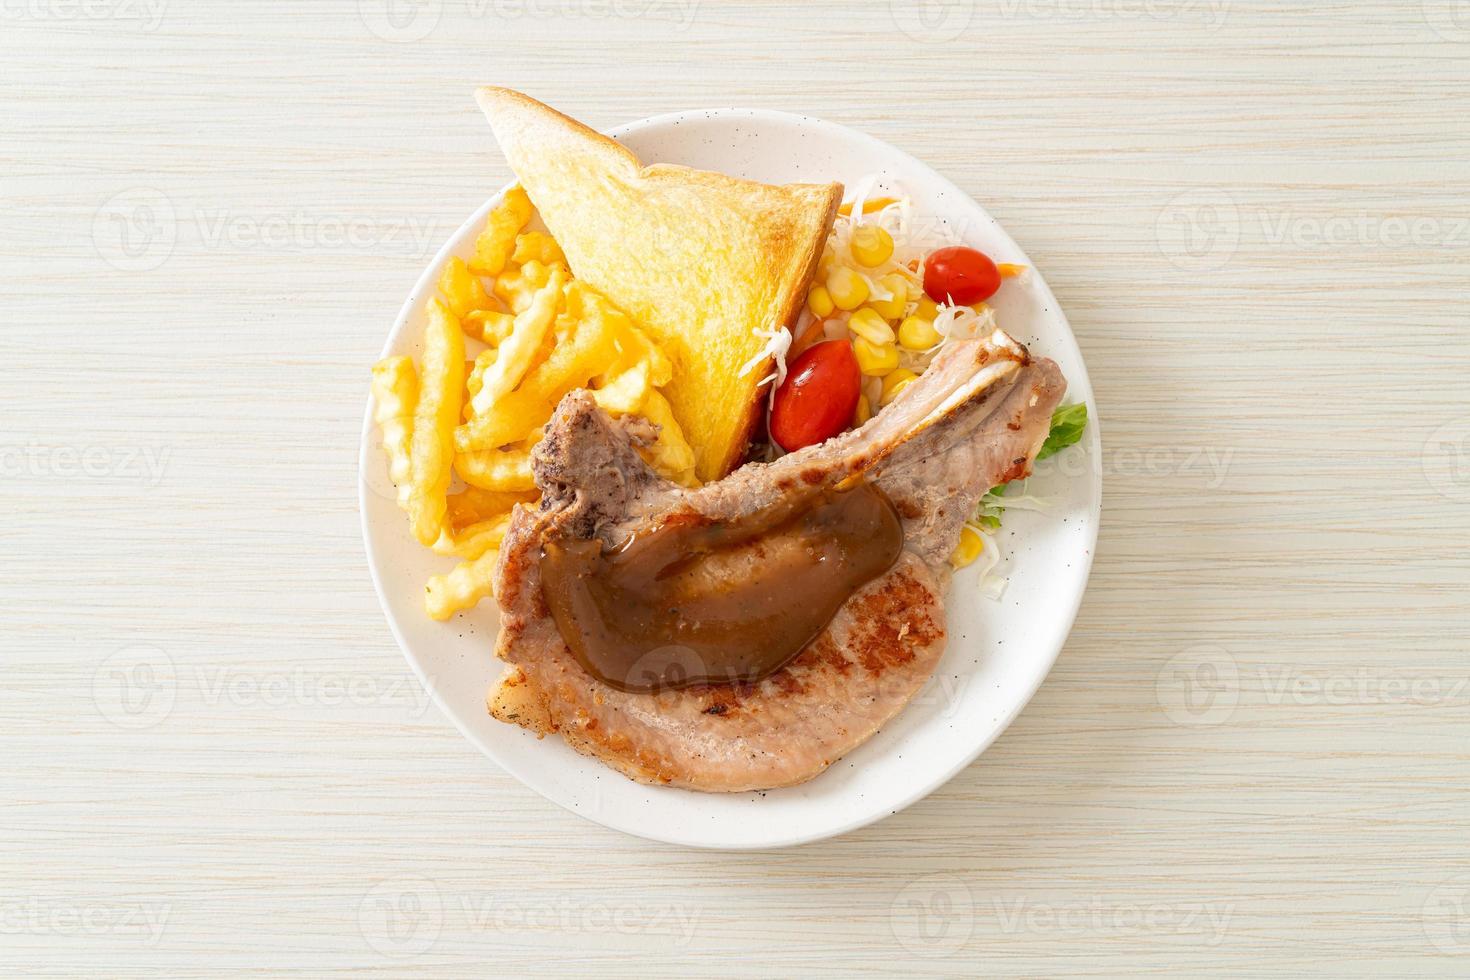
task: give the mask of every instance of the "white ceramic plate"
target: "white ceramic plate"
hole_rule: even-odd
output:
[[[1039,273],[1024,284],[1008,283],[994,301],[1002,328],[1061,366],[1069,382],[1068,401],[1088,401],[1092,421],[1082,444],[1040,465],[1029,492],[1054,499],[1048,513],[1008,512],[1001,536],[1010,581],[1000,601],[982,597],[974,568],[957,575],[947,596],[949,644],[933,680],[910,705],[875,737],[805,785],[761,793],[718,795],[643,786],[571,750],[555,736],[541,740],[487,716],[485,693],[503,669],[492,653],[498,617],[488,605],[441,624],[428,619],[421,608],[424,580],[454,564],[417,545],[396,505],[369,411],[362,433],[360,497],[367,558],[389,624],[415,672],[463,734],[499,765],[556,804],[607,826],[647,838],[699,847],[742,849],[784,846],[837,835],[891,815],[936,789],[976,758],[1015,717],[1041,683],[1064,643],[1082,598],[1097,534],[1100,503],[1099,432],[1088,377],[1068,323]],[[1032,263],[981,206],[930,168],[883,142],[833,123],[771,111],[721,109],[662,115],[611,132],[647,162],[672,162],[770,182],[842,180],[850,190],[869,174],[911,196],[918,217],[948,222],[960,238],[1001,262]],[[467,257],[496,195],[464,224],[426,268],[400,312],[383,353],[418,355],[424,301],[434,290],[443,263],[452,255]]]

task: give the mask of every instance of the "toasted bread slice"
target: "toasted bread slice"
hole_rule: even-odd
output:
[[[675,363],[674,377],[664,392],[696,453],[696,475],[705,482],[721,478],[739,463],[762,415],[762,390],[757,385],[770,372],[768,363],[741,371],[767,345],[756,329],[794,326],[842,196],[840,183],[773,186],[675,165],[642,166],[632,151],[519,92],[486,86],[476,94],[509,163],[567,257],[573,274],[609,297],[661,343]]]

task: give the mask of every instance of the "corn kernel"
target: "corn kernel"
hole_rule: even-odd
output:
[[[972,527],[965,525],[962,530],[960,539],[951,556],[950,561],[953,567],[962,568],[971,564],[979,558],[985,551],[984,536]]]
[[[880,407],[889,405],[905,387],[913,383],[919,377],[913,371],[903,368],[898,368],[883,376],[880,401]]]
[[[808,307],[814,316],[820,319],[824,319],[832,314],[835,308],[830,294],[824,285],[815,285],[809,292],[807,300]]]
[[[852,314],[847,324],[851,331],[876,346],[891,345],[895,340],[895,333],[882,316],[870,307],[863,307]]]
[[[863,425],[872,418],[872,414],[871,407],[866,395],[860,395],[854,415],[853,426],[859,427]]]
[[[916,315],[931,321],[938,315],[938,308],[937,303],[925,294],[919,298],[918,307],[915,312]]]
[[[897,335],[899,343],[906,349],[914,351],[926,351],[938,344],[942,339],[930,320],[916,314],[905,318],[899,327]]]
[[[891,273],[879,279],[879,285],[891,293],[893,298],[886,300],[869,299],[869,305],[889,321],[896,321],[903,316],[908,300],[908,285],[906,280],[897,273]]]
[[[878,266],[891,257],[895,246],[890,235],[880,226],[865,224],[854,229],[850,242],[850,247],[853,255],[859,263],[870,268]]]
[[[860,336],[853,338],[854,353],[862,374],[881,378],[898,367],[899,357],[897,347],[891,344],[879,346],[871,343]]]
[[[830,272],[834,265],[836,260],[836,254],[831,245],[825,245],[816,270],[818,279],[825,279]]]
[[[869,293],[869,288],[865,279],[852,269],[844,265],[833,266],[826,280],[826,288],[835,306],[843,310],[855,310],[867,300]]]

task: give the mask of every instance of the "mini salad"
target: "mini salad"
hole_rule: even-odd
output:
[[[1027,267],[993,261],[991,257],[944,234],[918,231],[907,197],[871,196],[875,182],[869,178],[836,217],[795,331],[783,328],[760,332],[768,344],[744,367],[747,372],[770,357],[775,361],[768,419],[771,453],[777,455],[821,442],[850,428],[862,425],[923,373],[946,341],[982,336],[998,328],[994,310],[986,303],[1011,279],[1024,284]],[[1006,582],[992,573],[1002,558],[996,536],[1005,509],[1045,509],[1045,502],[1003,484],[991,489],[967,524],[950,562],[958,569],[984,560],[981,577],[983,591],[998,599]],[[1038,461],[1080,441],[1088,419],[1085,403],[1058,408]]]

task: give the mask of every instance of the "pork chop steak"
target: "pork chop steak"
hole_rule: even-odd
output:
[[[690,490],[664,481],[647,467],[636,451],[652,434],[649,424],[639,419],[611,420],[584,390],[565,396],[534,453],[534,472],[543,496],[539,510],[518,506],[501,550],[495,589],[502,615],[496,653],[512,667],[488,701],[492,716],[538,733],[559,733],[569,745],[640,782],[716,792],[734,792],[786,786],[809,780],[873,734],[904,707],[932,675],[945,645],[943,593],[950,576],[949,558],[964,522],[990,487],[1028,474],[1066,384],[1053,361],[1031,359],[1024,348],[999,330],[989,337],[948,343],[925,373],[864,427],[768,463],[750,463],[717,483]],[[644,694],[620,690],[589,674],[565,644],[543,594],[540,565],[546,543],[599,539],[609,550],[672,517],[734,522],[796,496],[850,485],[869,479],[890,497],[903,523],[903,551],[893,566],[850,596],[823,632],[780,670],[754,683],[707,684]]]

